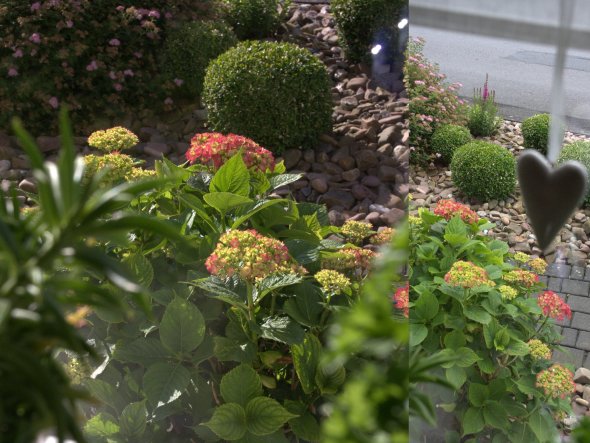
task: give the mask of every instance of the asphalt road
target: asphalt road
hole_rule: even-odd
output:
[[[410,26],[410,35],[414,37],[420,36],[426,39],[425,54],[428,59],[439,64],[442,72],[446,74],[450,82],[459,82],[464,85],[459,94],[466,98],[472,98],[474,88],[482,87],[487,72],[489,76],[489,87],[496,90],[496,100],[504,117],[519,121],[538,112],[549,112],[554,59],[556,50],[554,47],[432,29],[415,26]],[[566,93],[566,109],[569,131],[590,135],[590,41],[587,51],[569,50],[564,78]]]

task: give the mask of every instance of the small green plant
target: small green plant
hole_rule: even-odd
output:
[[[430,147],[433,152],[441,154],[441,159],[447,164],[451,163],[455,150],[471,141],[472,137],[468,129],[462,126],[454,125],[443,125],[436,129],[432,137]]]
[[[572,370],[551,361],[552,352],[559,348],[560,337],[554,323],[571,317],[571,308],[553,291],[544,291],[537,274],[545,271],[546,263],[541,259],[522,254],[509,254],[508,244],[482,234],[495,226],[464,205],[451,201],[440,201],[434,211],[421,210],[418,217],[410,217],[410,346],[430,354],[441,353],[452,360],[441,365],[447,381],[454,386],[454,399],[439,406],[457,418],[458,427],[454,441],[533,443],[553,441],[557,433],[557,417],[571,411],[570,398],[575,389]]]
[[[577,161],[590,173],[590,141],[577,141],[575,142],[564,145],[560,153],[557,163],[561,164],[567,161]],[[590,189],[587,193],[585,200],[586,204],[590,204]]]
[[[397,24],[399,20],[400,11],[408,2],[404,0],[334,0],[330,5],[335,18],[340,39],[345,50],[347,59],[352,62],[371,62],[371,49],[374,44],[379,43],[387,47],[397,48],[397,39],[398,33]]]
[[[287,43],[248,41],[228,50],[209,65],[205,79],[203,98],[208,110],[209,125],[213,131],[245,135],[275,153],[279,153],[288,148],[309,148],[315,145],[320,134],[330,130],[332,109],[329,78],[324,64],[306,49]]]
[[[131,131],[122,127],[114,127],[109,129],[94,131],[88,138],[88,145],[104,152],[108,153],[130,149],[139,143],[138,137]]]
[[[162,70],[167,75],[168,79],[178,85],[177,93],[183,95],[189,95],[193,97],[201,95],[206,69],[210,61],[214,59],[237,43],[237,39],[234,33],[225,23],[220,21],[212,22],[204,22],[196,21],[184,23],[169,33],[164,43],[162,62]]]
[[[265,38],[271,36],[278,28],[280,24],[282,13],[289,5],[279,0],[222,0],[225,7],[225,16],[227,21],[233,28],[236,34],[240,40]]]
[[[590,418],[584,417],[579,423],[573,431],[572,436],[574,439],[575,443],[590,443]]]
[[[474,90],[474,94],[473,105],[469,107],[468,116],[468,127],[471,133],[474,137],[483,136],[489,136],[494,134],[498,129],[503,119],[498,116],[498,110],[495,101],[495,90],[488,90],[488,77],[486,73],[486,79],[484,84],[483,91],[479,89]]]
[[[524,147],[528,149],[534,149],[544,154],[547,153],[550,122],[551,120],[549,114],[538,114],[523,120],[521,128],[524,141]]]
[[[450,166],[453,183],[464,193],[468,196],[477,198],[484,201],[495,199],[503,199],[509,196],[514,191],[516,184],[516,162],[513,155],[504,147],[496,144],[482,141],[472,141],[456,150]]]

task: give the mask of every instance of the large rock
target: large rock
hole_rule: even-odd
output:
[[[60,149],[61,145],[59,137],[40,136],[36,139],[39,149],[44,153],[57,151]]]
[[[284,161],[285,167],[289,170],[295,167],[302,158],[302,151],[298,149],[289,149],[284,151],[282,156]]]
[[[355,156],[358,168],[362,171],[364,171],[370,168],[377,166],[379,162],[378,158],[376,153],[370,150],[364,149],[355,153]]]
[[[346,209],[350,209],[355,203],[355,198],[350,192],[342,190],[336,189],[331,189],[323,195],[322,199],[325,204],[329,207],[338,206],[342,207]]]
[[[586,385],[586,384],[590,384],[590,369],[582,368],[578,368],[580,369],[577,369],[574,375],[574,382]]]

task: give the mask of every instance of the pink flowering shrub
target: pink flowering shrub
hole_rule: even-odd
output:
[[[466,223],[471,224],[479,222],[479,217],[476,212],[472,210],[467,206],[452,200],[439,200],[434,210],[433,213],[442,217],[446,220],[450,220],[452,217],[458,216]]]
[[[190,146],[185,155],[188,161],[192,164],[197,162],[206,165],[212,165],[215,170],[220,168],[223,164],[242,149],[242,157],[247,167],[261,172],[272,171],[275,165],[275,160],[273,154],[250,139],[245,137],[233,134],[224,135],[220,133],[212,132],[196,134],[192,139]]]
[[[458,97],[457,91],[462,85],[458,83],[448,84],[444,81],[446,76],[439,72],[438,66],[427,60],[422,53],[425,41],[420,38],[409,41],[404,70],[404,80],[409,99],[410,123],[410,142],[412,146],[427,153],[431,137],[437,127],[446,124],[464,125],[466,121],[466,107],[464,101]]]
[[[574,374],[570,370],[559,364],[554,364],[549,368],[538,373],[537,378],[536,386],[542,389],[547,397],[565,399],[575,392]]]
[[[405,283],[407,284],[397,289],[394,294],[393,299],[394,304],[396,309],[401,310],[403,314],[407,319],[409,316],[409,283]]]
[[[47,131],[47,121],[55,121],[52,117],[59,106],[66,105],[72,110],[77,124],[98,115],[110,117],[124,111],[128,104],[136,111],[140,108],[164,107],[164,98],[177,87],[171,82],[163,82],[159,75],[158,54],[168,26],[179,15],[186,14],[189,3],[195,12],[199,10],[198,5],[207,5],[208,1],[189,2],[185,0],[164,1],[160,0],[44,0],[40,1],[6,0],[0,3],[0,115],[0,126],[5,126],[10,117],[19,116],[34,126],[33,131]]]
[[[561,321],[566,318],[571,319],[572,315],[570,306],[559,297],[559,295],[552,291],[545,291],[538,297],[537,302],[542,311],[545,316]]]

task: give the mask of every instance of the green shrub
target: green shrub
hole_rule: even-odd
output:
[[[354,62],[365,62],[370,61],[371,54],[370,50],[372,45],[377,42],[387,47],[396,47],[398,31],[397,26],[400,10],[407,2],[403,0],[332,0],[331,9],[334,15],[340,39],[349,61]]]
[[[228,25],[222,22],[190,22],[184,24],[170,33],[165,42],[162,67],[168,78],[182,85],[177,92],[186,95],[197,96],[202,92],[203,82],[208,63],[237,43],[236,37]]]
[[[577,141],[572,143],[564,145],[558,159],[557,163],[561,164],[567,161],[576,161],[583,165],[590,174],[590,141]],[[586,204],[590,203],[590,188],[585,200]]]
[[[276,153],[288,148],[312,147],[321,133],[330,130],[332,109],[329,78],[324,65],[307,50],[289,43],[253,42],[242,43],[223,54],[209,65],[204,84],[203,99],[207,107],[210,127],[214,131],[239,134],[250,138],[266,148]]]
[[[534,149],[544,154],[548,153],[547,152],[550,121],[550,116],[547,114],[539,114],[523,120],[521,129],[524,140],[524,147],[528,149]]]
[[[281,17],[279,10],[280,0],[222,0],[225,7],[225,14],[227,22],[231,24],[237,36],[242,40],[263,38],[271,35],[279,28]]]
[[[497,115],[498,111],[495,99],[495,90],[488,90],[488,77],[487,74],[483,89],[479,88],[474,90],[474,96],[473,105],[469,107],[468,114],[468,120],[467,125],[471,133],[474,137],[483,136],[489,136],[495,133],[498,129],[503,119]]]
[[[515,190],[516,180],[516,162],[513,155],[505,148],[496,144],[480,141],[473,141],[457,149],[453,157],[451,164],[452,178],[454,183],[462,192],[471,197],[475,197],[482,200],[501,199],[508,197]]]
[[[460,147],[471,141],[472,137],[468,129],[462,126],[449,124],[442,126],[435,130],[432,138],[430,147],[433,152],[440,153],[444,162],[448,164],[452,160],[455,150]]]
[[[447,441],[500,442],[527,442],[536,443],[554,441],[558,432],[555,417],[569,410],[574,387],[573,375],[567,367],[552,366],[556,376],[550,376],[552,353],[559,348],[560,336],[555,322],[571,318],[571,310],[560,296],[545,289],[537,276],[545,271],[547,263],[524,254],[510,254],[508,245],[484,233],[496,225],[478,217],[469,208],[454,202],[442,201],[434,212],[421,210],[418,217],[410,217],[410,256],[408,262],[410,270],[410,344],[414,350],[421,350],[431,356],[448,356],[455,360],[438,367],[448,382],[453,385],[452,397],[445,399],[444,410],[452,413],[458,426]],[[443,205],[448,209],[454,206],[454,211],[441,210]],[[444,426],[439,422],[436,428],[440,429]]]

